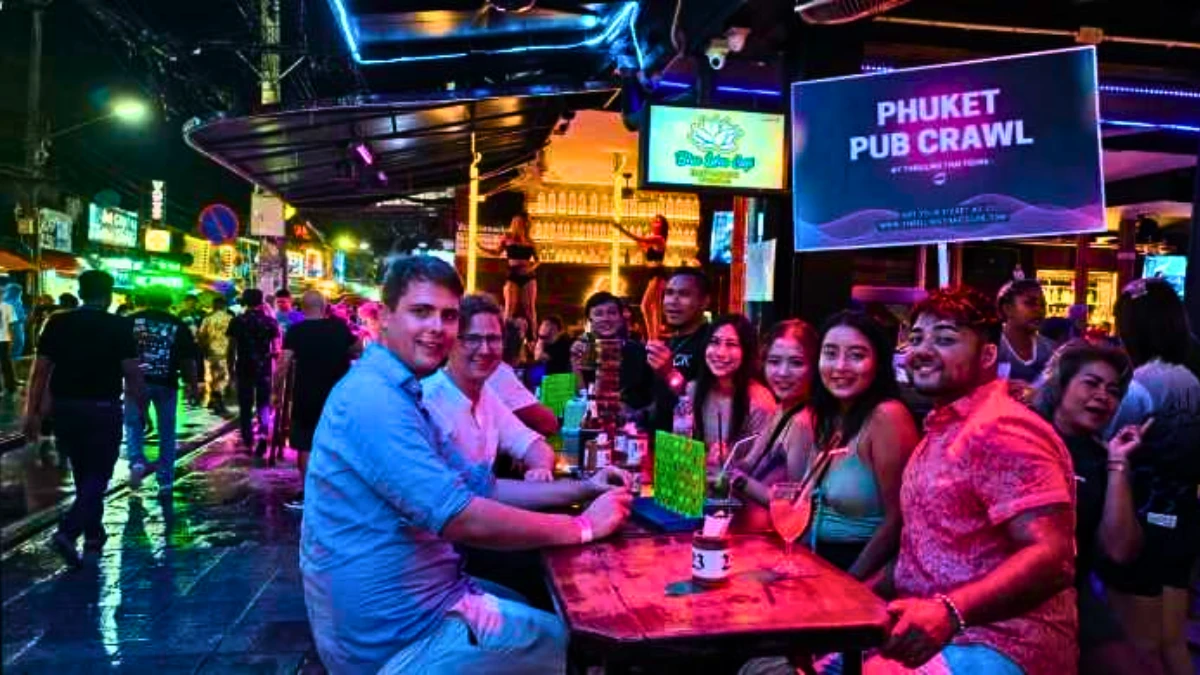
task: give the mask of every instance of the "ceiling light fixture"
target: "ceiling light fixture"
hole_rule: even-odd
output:
[[[359,143],[354,146],[355,151],[365,164],[369,166],[374,163],[374,157],[369,148],[363,143]]]

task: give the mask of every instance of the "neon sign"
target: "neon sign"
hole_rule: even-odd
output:
[[[164,220],[165,190],[165,182],[160,180],[152,180],[151,207],[151,219],[155,221],[160,222]]]
[[[785,120],[783,115],[751,112],[653,105],[641,136],[640,154],[644,169],[639,172],[643,187],[670,188],[712,188],[744,191],[783,190],[786,186],[785,159]]]

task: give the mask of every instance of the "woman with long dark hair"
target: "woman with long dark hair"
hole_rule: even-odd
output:
[[[646,265],[651,269],[651,275],[641,301],[640,307],[646,327],[648,340],[659,339],[662,322],[662,301],[667,275],[664,263],[669,232],[669,223],[663,215],[659,214],[654,216],[650,223],[651,231],[648,236],[639,236],[618,223],[613,226],[624,235],[637,243],[644,253]]]
[[[860,579],[870,576],[894,556],[898,547],[901,522],[899,495],[902,471],[919,437],[910,412],[901,401],[892,363],[895,345],[881,325],[863,312],[845,311],[835,315],[822,326],[818,367],[811,400],[800,421],[800,440],[789,455],[789,475],[796,480],[811,478],[814,502],[813,519],[808,537],[818,554]]]
[[[1076,479],[1076,537],[1077,553],[1075,582],[1079,620],[1080,672],[1086,674],[1156,672],[1142,663],[1110,608],[1095,593],[1090,579],[1101,557],[1120,563],[1132,562],[1141,546],[1142,533],[1133,504],[1133,495],[1128,472],[1130,454],[1139,449],[1143,429],[1135,424],[1124,429],[1106,444],[1099,439],[1111,422],[1132,377],[1132,367],[1123,350],[1078,340],[1065,344],[1049,360],[1044,380],[1035,394],[1035,409],[1055,427],[1071,455]]]
[[[729,481],[733,494],[744,500],[746,506],[737,513],[737,527],[752,531],[770,530],[769,489],[772,484],[786,480],[788,450],[795,444],[800,414],[809,401],[817,361],[818,335],[812,326],[801,320],[792,319],[777,323],[764,338],[762,354],[764,380],[777,402],[778,407],[747,452],[734,460],[725,479]]]
[[[699,374],[696,380],[688,385],[688,393],[693,403],[694,419],[694,436],[708,445],[710,466],[719,465],[735,442],[762,431],[775,408],[774,396],[757,380],[756,338],[754,329],[747,318],[739,314],[728,314],[718,318],[712,325]]]
[[[1143,426],[1153,420],[1142,439],[1142,449],[1130,458],[1134,505],[1143,534],[1143,547],[1135,560],[1125,565],[1101,563],[1100,575],[1109,587],[1109,600],[1134,644],[1171,675],[1193,672],[1185,633],[1189,607],[1188,591],[1191,573],[1200,549],[1200,499],[1196,498],[1200,475],[1200,381],[1186,366],[1191,337],[1183,304],[1169,283],[1161,279],[1142,279],[1129,283],[1122,291],[1115,310],[1118,333],[1135,366],[1132,381],[1108,432],[1113,433],[1131,425]]]

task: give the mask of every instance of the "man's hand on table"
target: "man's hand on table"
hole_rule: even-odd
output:
[[[584,482],[593,493],[593,496],[598,496],[614,490],[621,489],[628,491],[632,484],[632,478],[626,471],[614,466],[606,466],[596,472]]]
[[[586,519],[591,526],[592,538],[599,539],[609,536],[619,528],[628,517],[633,496],[627,488],[617,488],[608,490],[595,499],[588,507],[580,517]]]
[[[542,468],[536,468],[526,471],[523,477],[524,481],[529,482],[550,482],[554,480],[553,472],[551,470]]]
[[[899,662],[909,668],[917,668],[932,659],[949,643],[955,632],[955,620],[949,609],[942,601],[935,599],[907,598],[888,603],[887,610],[894,622],[888,639],[880,651],[885,657]]]

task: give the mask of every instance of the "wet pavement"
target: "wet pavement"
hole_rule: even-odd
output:
[[[283,507],[300,488],[290,451],[278,467],[264,468],[236,448],[236,434],[228,434],[194,455],[176,478],[175,495],[160,502],[150,480],[136,495],[125,488],[109,497],[104,522],[110,536],[100,557],[87,561],[82,570],[68,571],[48,547],[49,529],[5,554],[3,561],[3,671],[9,673],[320,673],[305,615],[297,552],[300,515]]]
[[[55,506],[74,492],[72,477],[66,460],[55,451],[53,442],[49,440],[34,446],[25,446],[0,454],[0,527],[9,528],[25,517]],[[216,430],[222,428],[230,418],[222,418],[203,408],[187,405],[180,401],[176,416],[178,445],[177,457],[181,456]],[[20,398],[0,401],[0,432],[14,430],[19,427],[22,402]],[[113,485],[123,484],[128,478],[128,467],[123,449],[114,471]],[[146,455],[152,461],[158,457],[158,437],[156,429],[146,435]],[[6,529],[5,542],[12,533]]]

